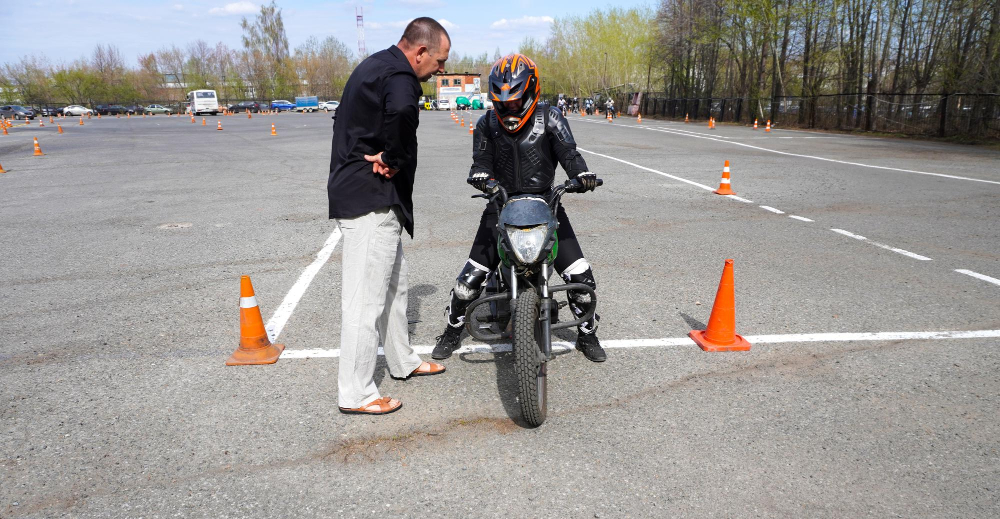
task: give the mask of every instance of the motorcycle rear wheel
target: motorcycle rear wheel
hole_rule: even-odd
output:
[[[538,294],[529,288],[518,295],[513,314],[513,339],[514,365],[518,386],[518,398],[522,416],[527,423],[533,426],[539,426],[544,422],[547,412],[547,364],[540,362],[539,332],[540,334]]]

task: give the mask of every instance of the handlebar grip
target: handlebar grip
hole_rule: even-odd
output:
[[[596,185],[598,186],[602,186],[603,184],[603,179],[597,179]]]

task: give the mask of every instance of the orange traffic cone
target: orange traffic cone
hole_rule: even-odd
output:
[[[226,366],[241,365],[272,364],[276,362],[284,348],[284,344],[272,344],[265,329],[261,314],[249,276],[242,276],[240,282],[240,343],[238,348],[226,362]]]
[[[54,117],[50,116],[49,117],[50,124],[53,124],[54,122],[53,118]]]
[[[57,123],[57,127],[59,135],[64,133],[62,128],[60,124]]]
[[[44,127],[44,120],[40,119],[39,120],[39,127]]]
[[[144,119],[145,117],[146,119],[147,115],[144,111],[143,116]],[[151,113],[150,115],[152,115]]]
[[[221,120],[218,120],[217,130],[220,131],[224,130],[223,129],[221,122]]]
[[[736,195],[731,189],[730,178],[730,170],[729,161],[725,160],[724,169],[722,175],[719,188],[712,193],[723,195]]]
[[[460,127],[464,127],[464,115],[462,115],[459,122],[460,126]]]
[[[206,126],[206,120],[203,116],[202,126]]]
[[[472,122],[470,121],[469,129],[468,131],[469,135],[472,135],[474,132],[474,126]]]
[[[686,113],[685,118],[685,124],[689,123],[689,114]]]
[[[714,129],[714,120],[711,116],[708,121],[708,128],[710,129]]]
[[[765,132],[771,132],[771,127],[770,120],[767,120],[766,129],[765,127]]]
[[[250,119],[252,118],[250,110],[248,108],[247,113],[247,118]]]
[[[606,118],[609,123],[611,123],[613,122],[612,117],[610,110],[606,112]]]
[[[34,151],[33,156],[42,156],[44,155],[41,150],[38,142],[37,138],[34,138]]]
[[[3,169],[2,165],[0,165],[0,174],[6,173],[7,171]]]
[[[24,120],[24,125],[26,126],[30,126],[30,120],[26,118]]]
[[[758,128],[758,119],[755,118],[754,124],[753,126],[753,130],[757,130]]]
[[[693,340],[705,351],[713,352],[724,351],[749,351],[752,346],[749,342],[735,332],[735,302],[733,264],[733,259],[726,259],[724,268],[707,328],[705,331],[693,330],[689,333],[689,337]]]
[[[641,113],[639,113],[637,119],[637,123],[641,124],[642,122],[642,120]]]
[[[4,123],[3,125],[0,125],[1,126],[2,126],[2,131],[3,135],[9,135],[9,134],[7,130],[7,127]]]
[[[194,115],[191,115],[190,121],[192,124],[196,123],[196,121]]]
[[[116,118],[120,118],[120,113],[118,114],[116,114]]]
[[[271,134],[272,136],[276,136],[276,129],[274,124],[272,122]]]
[[[87,116],[87,118],[88,120],[92,119],[92,113],[88,113]],[[100,114],[98,112],[98,118],[100,118]]]

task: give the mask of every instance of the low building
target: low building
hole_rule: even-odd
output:
[[[468,98],[477,95],[481,92],[481,74],[477,73],[472,73],[465,72],[461,73],[445,73],[437,76],[436,81],[436,98],[439,100],[446,99],[450,101],[452,107],[454,107],[456,98],[463,96]]]

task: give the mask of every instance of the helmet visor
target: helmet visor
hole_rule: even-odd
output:
[[[501,117],[505,117],[511,115],[519,115],[523,107],[523,98],[519,98],[517,99],[495,103],[494,104],[496,110]]]

